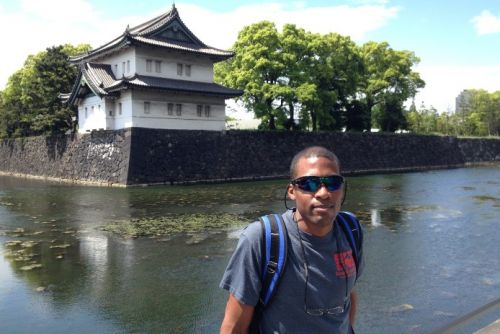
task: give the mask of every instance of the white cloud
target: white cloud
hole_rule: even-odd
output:
[[[4,87],[9,76],[21,67],[27,56],[43,50],[48,47],[66,43],[76,44],[89,42],[93,47],[97,47],[121,34],[128,24],[133,25],[146,21],[161,12],[167,11],[169,7],[159,8],[158,12],[148,14],[142,17],[132,16],[115,19],[109,17],[109,13],[101,12],[87,0],[23,0],[15,12],[0,7],[0,31],[6,32],[16,30],[12,33],[1,33],[0,44],[10,46],[2,56],[2,66],[0,66],[0,90]],[[307,30],[319,33],[336,32],[349,35],[355,40],[363,39],[366,33],[380,28],[397,15],[399,9],[395,7],[386,7],[383,0],[371,5],[349,6],[345,5],[325,7],[306,8],[303,1],[296,1],[287,7],[283,4],[271,3],[243,6],[229,12],[216,13],[195,5],[185,4],[176,5],[184,22],[204,42],[215,47],[226,49],[231,47],[237,37],[238,32],[245,26],[263,20],[273,20],[280,29],[284,23],[294,23]]]
[[[168,10],[171,5],[166,5],[153,13],[147,13],[143,16],[131,16],[114,19],[94,6],[87,0],[23,0],[14,13],[0,4],[0,31],[9,32],[0,34],[0,45],[7,46],[2,55],[2,66],[0,66],[0,90],[4,87],[8,77],[21,67],[27,56],[38,52],[50,46],[66,43],[90,43],[93,47],[97,47],[121,34],[127,25],[134,26]],[[356,41],[362,41],[368,32],[376,30],[384,26],[399,13],[399,8],[387,6],[387,0],[352,0],[350,5],[343,5],[324,7],[306,7],[304,1],[296,1],[287,5],[272,3],[243,6],[227,12],[217,13],[198,6],[187,4],[177,4],[181,17],[188,27],[204,42],[215,47],[226,49],[232,46],[243,26],[263,20],[273,20],[280,29],[284,23],[293,23],[307,30],[319,33],[336,32],[350,36]],[[417,107],[422,100],[427,106],[432,105],[442,112],[455,107],[455,97],[465,88],[480,88],[492,91],[500,90],[500,66],[489,66],[432,65],[422,62],[417,69],[426,83],[426,87],[416,97]],[[478,34],[500,32],[500,17],[496,17],[488,11],[484,11],[473,19]],[[252,115],[240,115],[245,119]]]
[[[37,53],[49,47],[67,43],[75,45],[82,43],[88,43],[95,47],[99,46],[120,35],[129,23],[137,24],[152,17],[125,17],[118,19],[108,19],[105,13],[100,12],[85,0],[50,0],[41,2],[36,0],[24,0],[20,5],[18,10],[14,12],[9,12],[4,8],[0,8],[0,31],[6,32],[13,31],[13,33],[0,33],[0,44],[11,46],[2,55],[2,66],[0,66],[0,89],[3,89],[9,76],[21,68],[28,55]]]
[[[220,13],[214,13],[194,5],[177,5],[183,20],[197,36],[208,44],[222,48],[230,48],[237,37],[238,32],[245,26],[263,20],[273,21],[279,30],[286,23],[291,23],[310,31],[323,34],[333,32],[351,36],[355,40],[363,40],[368,32],[376,30],[386,25],[388,21],[397,15],[399,8],[395,7],[386,7],[382,5],[366,5],[354,7],[345,5],[324,7],[312,7],[306,8],[299,2],[294,2],[290,8],[280,3],[271,3],[242,6],[230,12]],[[207,24],[207,22],[223,22],[223,24]]]
[[[417,107],[423,102],[427,107],[434,106],[437,110],[441,112],[455,109],[455,98],[463,89],[484,89],[490,92],[500,90],[500,65],[496,66],[472,66],[450,65],[426,65],[421,63],[416,70],[426,83],[426,87],[417,95],[415,100]]]
[[[21,7],[24,14],[36,17],[41,20],[64,22],[73,22],[77,24],[91,20],[96,15],[96,11],[92,6],[92,5],[84,0],[73,0],[69,1],[63,0],[47,0],[43,1],[33,0],[23,0],[21,3]]]
[[[489,10],[483,10],[480,15],[476,16],[472,19],[476,32],[480,35],[492,34],[500,32],[500,16],[494,16]]]

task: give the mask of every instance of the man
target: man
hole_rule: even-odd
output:
[[[287,189],[288,197],[296,202],[297,207],[282,214],[290,238],[286,267],[275,294],[271,302],[263,311],[259,325],[260,333],[352,333],[356,310],[357,298],[353,286],[363,267],[362,255],[359,254],[359,273],[352,264],[351,248],[346,236],[336,222],[344,194],[344,183],[340,173],[340,164],[338,158],[329,150],[318,146],[306,148],[295,155],[290,166],[291,181]],[[243,232],[220,285],[230,293],[221,327],[221,333],[247,333],[259,298],[261,287],[262,256],[260,241],[263,231],[258,223],[252,223]]]

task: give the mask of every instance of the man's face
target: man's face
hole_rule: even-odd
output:
[[[321,186],[316,192],[309,192],[302,190],[295,185],[288,185],[288,194],[291,199],[295,200],[297,209],[296,218],[299,223],[299,227],[304,227],[306,231],[313,232],[330,231],[333,221],[340,209],[343,195],[343,187],[335,191],[328,191],[325,186]],[[301,158],[297,163],[295,173],[295,178],[306,176],[320,176],[339,175],[339,169],[336,163],[324,157]]]

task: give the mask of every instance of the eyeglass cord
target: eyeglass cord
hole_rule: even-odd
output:
[[[308,271],[308,267],[309,267],[302,238],[298,225],[298,222],[295,217],[295,212],[293,212],[293,221],[295,222],[297,233],[301,247],[301,249],[304,265],[305,280],[304,303],[305,313],[310,314],[308,311],[307,296],[307,289],[309,276]],[[348,276],[344,266],[344,260],[339,261],[341,266],[344,273],[345,281],[345,294],[344,303],[343,307],[345,312],[345,305],[348,298]],[[337,246],[337,251],[340,245],[339,241],[338,234],[335,234],[335,230],[331,232],[335,235]],[[335,228],[335,221],[333,228]]]

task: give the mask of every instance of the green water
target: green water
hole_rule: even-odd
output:
[[[215,185],[119,189],[73,186],[0,177],[0,319],[1,333],[104,333],[216,333],[221,320],[227,295],[217,287],[242,225],[261,214],[284,211],[283,198],[286,180]],[[356,333],[426,333],[500,296],[500,168],[473,168],[417,173],[357,177],[348,179],[348,198],[343,208],[357,213],[365,228],[366,269],[359,282],[360,306]],[[170,216],[180,228],[159,230],[165,234],[134,238],[103,231],[103,226],[126,224],[132,221],[163,221]],[[222,226],[213,225],[203,228],[190,228],[185,218],[200,217],[229,217]]]

